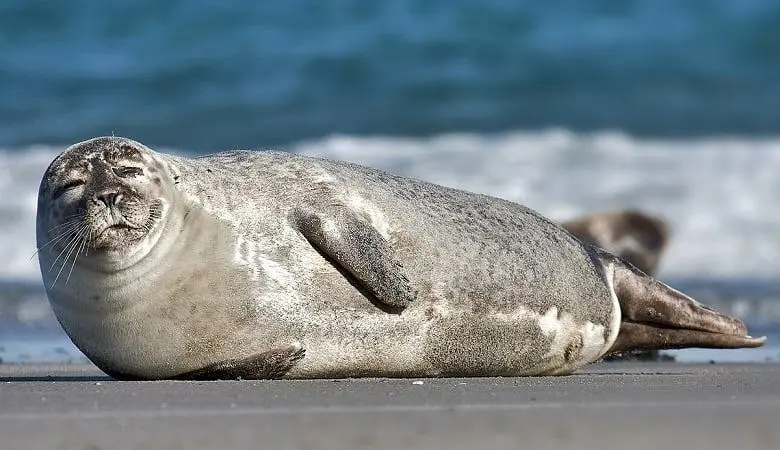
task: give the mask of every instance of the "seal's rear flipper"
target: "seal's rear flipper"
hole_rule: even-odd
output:
[[[758,347],[764,344],[766,338],[755,338],[748,336],[746,327],[740,320],[725,315],[697,302],[686,295],[654,279],[630,265],[611,255],[603,254],[604,259],[609,258],[614,268],[614,288],[622,311],[621,326],[617,339],[610,352],[640,349],[667,349],[691,347],[712,348],[735,348]]]
[[[617,340],[609,352],[620,352],[634,350],[673,349],[696,347],[703,348],[719,348],[726,349],[759,347],[764,344],[766,338],[755,338],[748,336],[740,336],[685,329],[666,328],[642,323],[622,322]]]

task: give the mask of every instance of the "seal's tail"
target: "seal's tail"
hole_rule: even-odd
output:
[[[633,350],[670,349],[691,347],[712,348],[746,348],[763,346],[765,338],[755,338],[748,335],[746,326],[740,320],[720,313],[696,301],[684,294],[645,274],[629,264],[609,255],[614,268],[614,287],[622,312],[621,326],[617,339],[610,352]]]

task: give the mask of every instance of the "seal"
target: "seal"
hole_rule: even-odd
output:
[[[280,152],[232,151],[193,159],[156,152],[131,139],[101,136],[69,147],[47,168],[38,191],[37,236],[41,273],[54,314],[77,347],[107,374],[120,379],[325,378],[341,377],[514,376],[569,374],[609,352],[637,348],[719,347],[732,348],[761,346],[765,339],[749,337],[743,323],[706,307],[599,248],[588,245],[531,209],[505,200],[435,185],[353,164]]]
[[[577,237],[591,244],[599,247],[623,259],[649,275],[654,275],[658,267],[661,255],[666,247],[669,236],[669,230],[665,220],[637,210],[622,210],[595,213],[562,222],[562,226]]]

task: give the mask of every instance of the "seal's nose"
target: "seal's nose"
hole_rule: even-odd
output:
[[[123,194],[116,192],[104,192],[96,195],[96,199],[103,204],[108,207],[117,205],[121,200]]]

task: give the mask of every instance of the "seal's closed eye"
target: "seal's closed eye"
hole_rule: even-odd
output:
[[[53,193],[53,199],[57,199],[63,195],[63,194],[69,190],[85,184],[86,182],[83,180],[73,180],[56,189]]]
[[[113,172],[120,178],[135,177],[143,174],[142,169],[138,167],[120,167],[116,168],[113,168]]]

